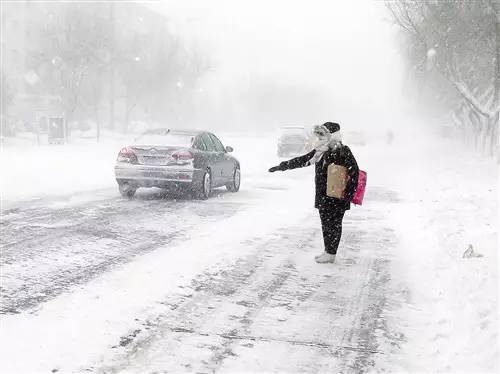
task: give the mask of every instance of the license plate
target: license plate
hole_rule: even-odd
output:
[[[167,161],[167,159],[163,157],[159,158],[160,157],[143,157],[143,164],[150,165],[166,165]]]

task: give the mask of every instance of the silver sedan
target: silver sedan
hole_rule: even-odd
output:
[[[118,155],[115,167],[115,176],[121,195],[129,198],[133,197],[138,187],[157,187],[169,189],[178,189],[191,192],[198,198],[204,199],[208,198],[213,188],[224,186],[230,191],[235,192],[239,190],[241,177],[239,160],[229,154],[233,149],[228,146],[224,147],[222,143],[214,134],[205,131],[187,130],[174,130],[161,128],[147,131],[137,138],[134,143],[121,149]]]

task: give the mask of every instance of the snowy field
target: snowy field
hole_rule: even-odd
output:
[[[494,161],[470,152],[453,140],[432,140],[422,133],[409,139],[402,136],[389,146],[379,141],[350,146],[361,168],[369,173],[366,203],[347,212],[337,264],[317,265],[312,258],[323,249],[319,219],[313,205],[313,172],[311,168],[271,174],[266,170],[277,163],[275,134],[260,136],[221,134],[223,143],[234,147],[242,169],[242,187],[236,194],[217,189],[207,202],[167,195],[158,190],[140,190],[132,201],[120,198],[112,171],[117,152],[129,139],[104,137],[99,145],[86,140],[63,146],[4,144],[0,161],[2,203],[1,308],[0,371],[5,373],[72,372],[352,372],[380,371],[399,372],[498,372],[498,316],[498,167]],[[462,257],[470,243],[479,257]]]

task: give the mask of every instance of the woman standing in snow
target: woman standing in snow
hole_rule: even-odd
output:
[[[323,125],[315,126],[314,133],[318,139],[313,150],[307,154],[282,162],[278,166],[270,167],[269,172],[281,171],[315,165],[315,206],[319,211],[322,228],[325,250],[322,254],[315,257],[317,263],[334,263],[342,232],[342,221],[346,210],[350,209],[350,202],[356,190],[359,172],[358,164],[348,146],[342,144],[339,124],[326,121]],[[330,164],[344,166],[347,170],[348,179],[343,199],[327,196],[327,171]]]

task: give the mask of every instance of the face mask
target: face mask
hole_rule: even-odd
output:
[[[330,137],[325,134],[326,135],[317,136],[317,140],[316,140],[314,148],[318,150],[325,150],[325,148],[328,148],[328,145],[330,141]]]

